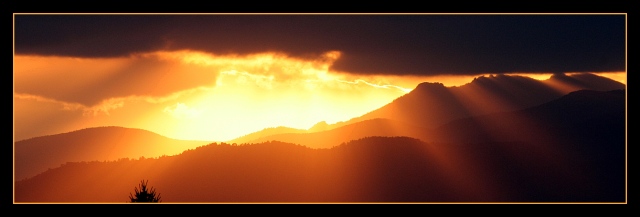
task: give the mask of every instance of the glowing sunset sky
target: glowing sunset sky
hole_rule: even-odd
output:
[[[625,14],[605,15],[390,15],[156,15],[58,15],[14,14],[14,134],[16,140],[98,126],[121,126],[149,130],[171,138],[195,140],[225,141],[269,127],[283,126],[306,129],[321,121],[332,123],[348,120],[380,107],[408,92],[421,82],[440,82],[448,86],[462,85],[483,74],[518,73],[542,79],[555,72],[593,72],[626,83],[626,18]]]

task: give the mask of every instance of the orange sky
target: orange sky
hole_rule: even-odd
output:
[[[31,56],[14,55],[14,134],[16,140],[98,126],[122,126],[149,130],[171,138],[194,140],[225,141],[269,127],[282,126],[306,129],[321,121],[332,123],[348,120],[380,107],[408,92],[421,82],[439,82],[449,86],[459,86],[471,81],[475,76],[422,76],[359,75],[328,70],[341,54],[337,51],[328,52],[313,59],[296,59],[280,53],[261,53],[249,55],[217,55],[186,50],[181,51],[141,53],[127,57],[115,58],[79,58]],[[626,84],[626,73],[599,73]],[[528,74],[537,79],[547,79],[551,74]]]

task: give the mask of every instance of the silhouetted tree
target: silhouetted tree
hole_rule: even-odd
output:
[[[156,190],[152,187],[147,189],[147,185],[148,181],[146,181],[142,180],[138,187],[135,187],[135,195],[131,195],[131,192],[129,197],[131,202],[161,202],[161,198],[159,192],[156,196]]]

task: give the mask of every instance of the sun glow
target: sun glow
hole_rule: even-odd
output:
[[[220,55],[184,50],[184,51],[143,53],[124,58],[92,59],[32,56],[15,56],[14,61],[14,101],[19,104],[29,102],[43,105],[50,115],[61,113],[74,116],[65,124],[69,127],[78,129],[97,126],[112,125],[146,129],[172,138],[194,140],[225,141],[269,127],[283,126],[306,129],[321,121],[331,123],[347,120],[375,109],[410,91],[420,81],[400,76],[380,76],[356,75],[330,70],[330,66],[342,54],[337,51],[331,51],[312,59],[299,59],[273,52],[241,56],[237,55]],[[23,129],[32,128],[32,133],[16,133],[17,139],[60,132],[54,127],[47,128],[33,121],[17,118],[16,128]],[[16,115],[20,117],[27,115],[16,110]]]
[[[120,126],[146,129],[171,138],[190,140],[227,141],[265,128],[283,126],[306,130],[318,122],[325,121],[329,124],[348,120],[379,108],[410,91],[422,82],[437,82],[449,87],[467,84],[480,75],[403,76],[399,75],[363,75],[331,70],[331,66],[343,54],[338,51],[330,51],[312,58],[303,59],[291,57],[283,53],[269,52],[246,55],[220,55],[189,50],[142,53],[118,58],[79,58],[35,56],[14,56],[14,108],[22,108],[28,105],[40,108],[14,110],[16,135],[17,140],[38,136],[97,126]],[[626,72],[597,74],[626,84]],[[550,78],[551,73],[514,73],[542,80]],[[40,120],[51,120],[43,125]],[[27,116],[40,117],[38,121]]]

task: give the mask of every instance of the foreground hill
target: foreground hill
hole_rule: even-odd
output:
[[[210,143],[206,141],[188,141],[171,139],[146,130],[118,127],[96,127],[65,133],[32,138],[15,142],[14,147],[14,153],[15,179],[18,180],[33,176],[50,168],[57,167],[67,162],[115,160],[122,158],[157,157],[163,155],[172,155],[177,154],[185,150]]]
[[[164,203],[217,202],[328,202],[332,203],[351,202],[570,202],[624,202],[624,188],[611,181],[599,182],[598,176],[602,176],[605,171],[585,172],[594,167],[594,162],[579,162],[560,165],[554,164],[565,159],[566,155],[537,152],[532,144],[518,142],[506,143],[426,143],[409,137],[368,137],[346,143],[330,149],[314,149],[289,143],[273,142],[245,145],[212,144],[184,152],[180,155],[134,160],[125,159],[112,162],[84,162],[68,163],[28,179],[15,182],[15,202],[94,202],[125,203],[136,185],[144,179],[161,194]],[[625,175],[606,173],[610,175]]]

